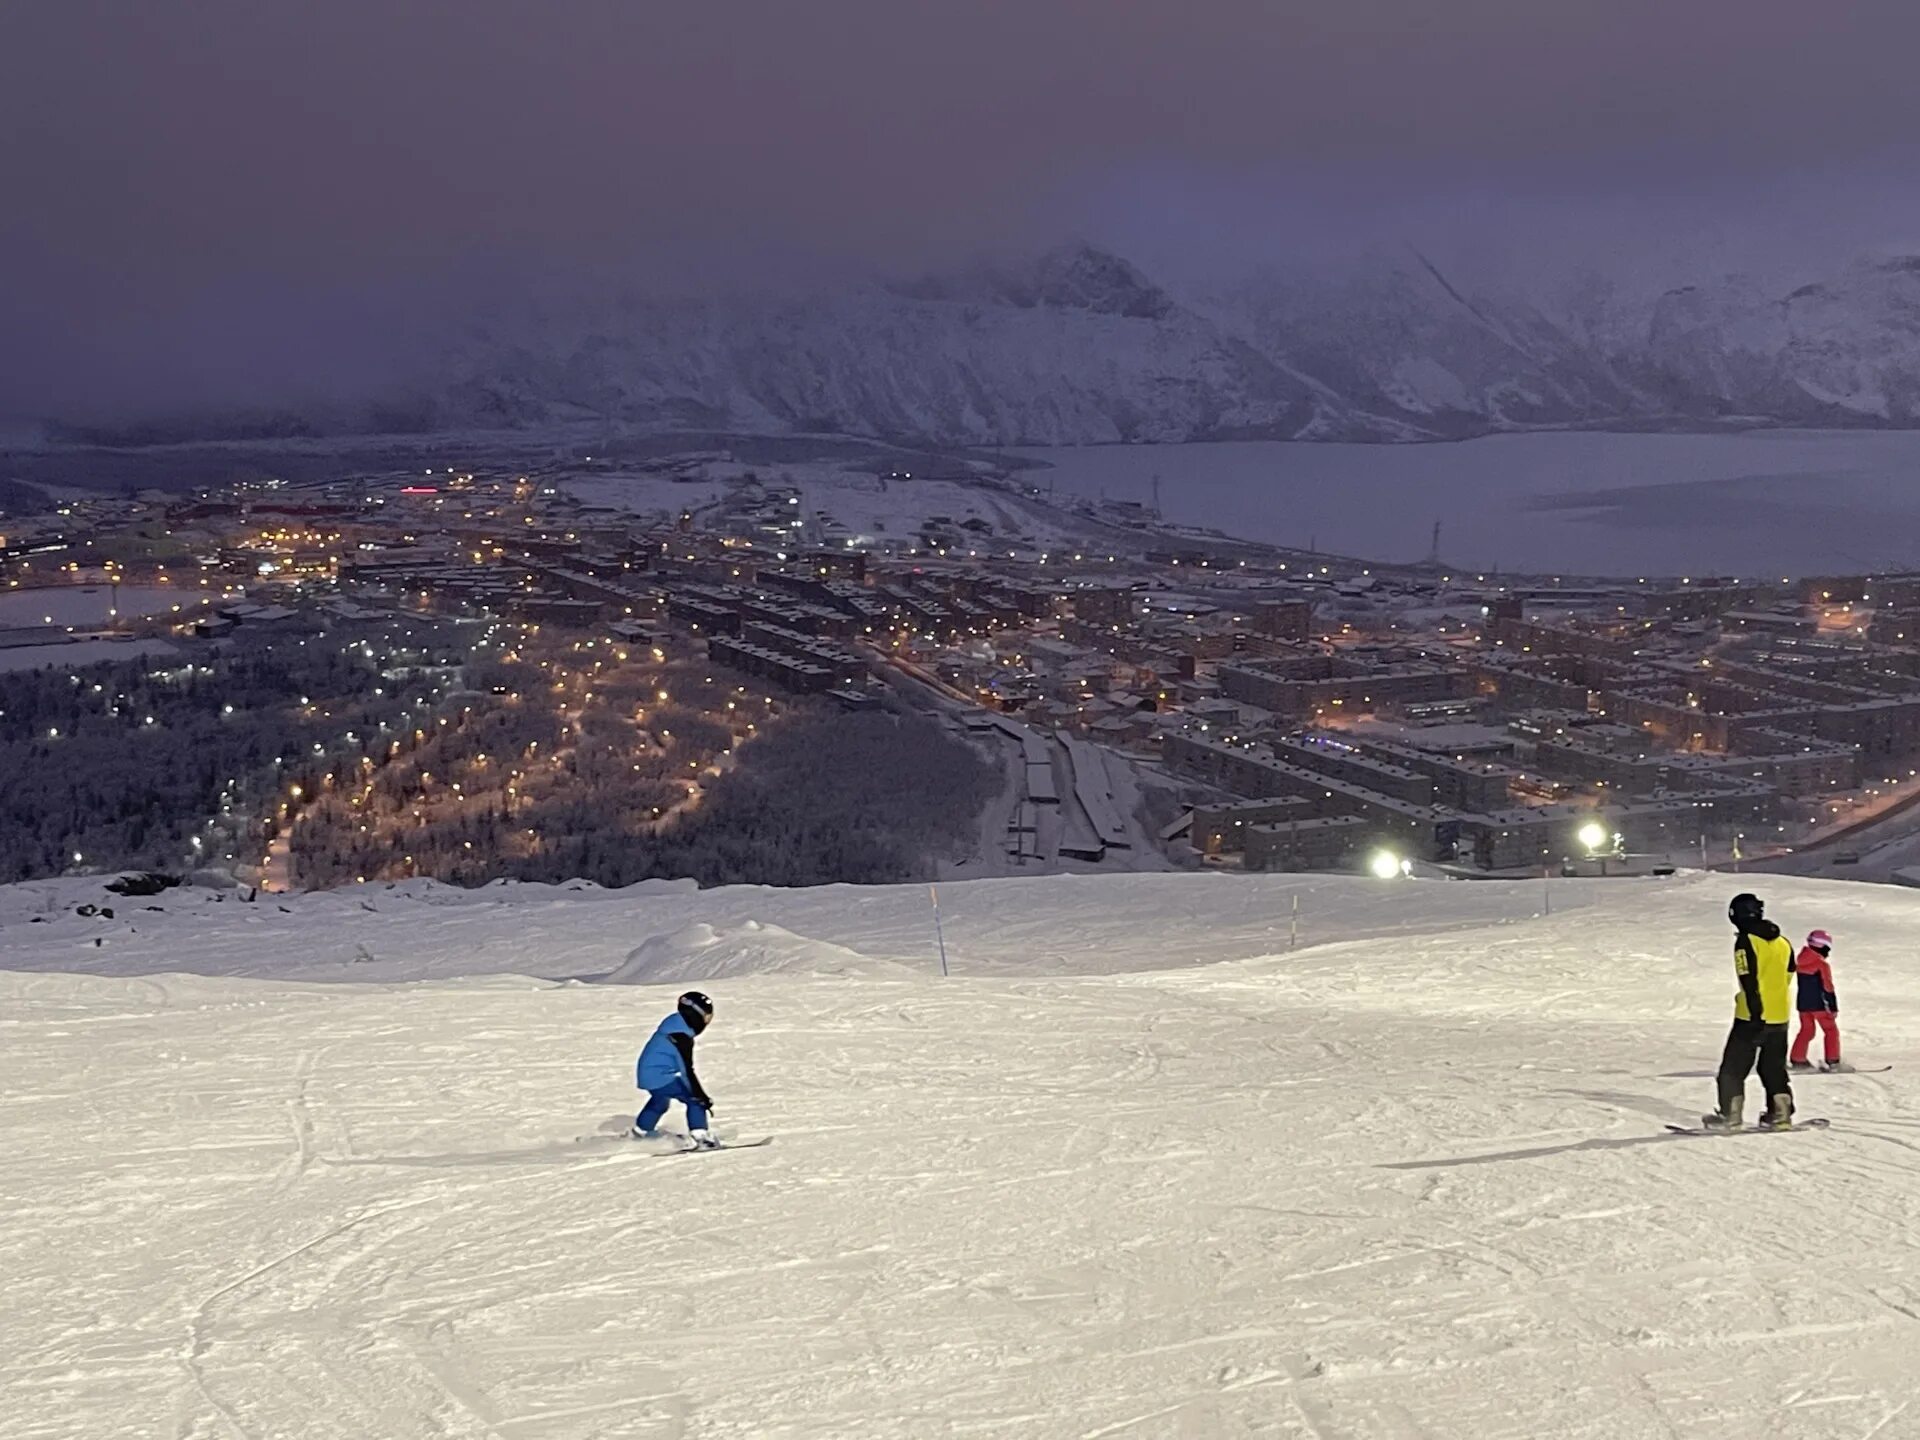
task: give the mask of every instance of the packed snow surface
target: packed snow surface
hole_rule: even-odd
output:
[[[926,889],[380,888],[251,903],[183,890],[132,901],[82,880],[0,889],[0,1103],[4,1108],[0,1435],[660,1437],[1460,1437],[1469,1440],[1914,1436],[1920,1427],[1920,984],[1911,955],[1920,895],[1869,886],[1755,879],[1788,932],[1832,930],[1848,1051],[1891,1072],[1804,1078],[1801,1111],[1832,1118],[1828,1132],[1695,1138],[1665,1132],[1705,1108],[1731,1002],[1726,877],[1518,884],[1151,875],[970,882],[940,887],[951,979],[940,979]],[[772,1146],[688,1157],[597,1133],[633,1105],[633,1053],[691,978],[718,1002],[699,1060],[724,1134]]]

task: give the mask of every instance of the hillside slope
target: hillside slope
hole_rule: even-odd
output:
[[[1894,1071],[1802,1080],[1802,1110],[1834,1119],[1827,1133],[1690,1139],[1661,1128],[1699,1112],[1730,1004],[1724,878],[1555,884],[1547,918],[1541,886],[1142,875],[943,886],[951,980],[936,975],[924,889],[546,891],[419,886],[245,906],[170,895],[112,921],[74,915],[76,882],[0,892],[0,1075],[9,1159],[0,1176],[6,1436],[161,1433],[179,1436],[1336,1436],[1535,1440],[1904,1435],[1920,1394],[1911,1361],[1920,1289],[1920,980],[1905,962],[1920,896],[1873,887],[1767,880],[1770,908],[1793,929],[1832,929],[1850,1049]],[[681,985],[697,980],[719,1004],[700,1059],[726,1133],[776,1138],[761,1149],[683,1158],[595,1133],[632,1104],[632,1053]],[[599,974],[626,967],[619,985],[515,977]],[[1285,948],[1296,893],[1304,948]]]

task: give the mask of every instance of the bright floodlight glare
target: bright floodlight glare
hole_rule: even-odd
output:
[[[1390,851],[1381,850],[1374,853],[1369,859],[1369,868],[1372,875],[1383,880],[1395,878],[1403,873],[1401,859]]]
[[[1609,832],[1597,822],[1589,822],[1578,831],[1578,840],[1590,851],[1596,850],[1606,842]]]

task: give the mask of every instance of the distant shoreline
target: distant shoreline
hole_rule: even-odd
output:
[[[615,428],[587,422],[540,428],[425,432],[360,432],[319,436],[186,438],[122,444],[49,438],[25,445],[0,439],[0,480],[110,494],[144,488],[175,490],[275,474],[294,480],[319,478],[345,460],[373,465],[415,463],[430,453],[443,464],[479,466],[494,458],[561,451],[633,461],[662,458],[689,450],[724,449],[751,463],[775,464],[810,459],[894,455],[930,461],[960,461],[1018,472],[1053,468],[1049,461],[1021,452],[1036,450],[1163,451],[1170,453],[1212,445],[1256,443],[1303,447],[1366,446],[1392,451],[1442,448],[1509,437],[1594,434],[1715,437],[1765,433],[1912,434],[1920,426],[1864,422],[1811,424],[1750,416],[1711,421],[1679,417],[1481,429],[1451,435],[1363,438],[1225,432],[1181,440],[970,443],[832,433]]]
[[[490,444],[507,451],[600,443],[612,451],[640,445],[652,450],[680,444],[764,447],[854,446],[911,453],[985,456],[1030,449],[1175,449],[1197,445],[1255,442],[1306,446],[1367,445],[1395,449],[1453,445],[1508,436],[1567,434],[1676,435],[1706,436],[1770,432],[1913,433],[1919,426],[1844,415],[1789,419],[1761,415],[1712,418],[1676,415],[1602,418],[1534,426],[1510,425],[1463,428],[1453,433],[1418,435],[1304,435],[1257,427],[1162,440],[1146,438],[1072,441],[1023,439],[994,442],[907,435],[867,435],[848,432],[766,431],[657,428],[620,422],[576,422],[549,426],[426,431],[347,431],[317,434],[184,434],[163,438],[113,440],[114,427],[76,427],[70,436],[54,426],[29,443],[0,433],[0,460],[19,461],[33,457],[64,455],[132,456],[183,451],[250,452],[277,455],[353,451],[409,451]]]

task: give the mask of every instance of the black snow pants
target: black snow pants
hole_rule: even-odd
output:
[[[1788,1068],[1788,1025],[1770,1025],[1762,1021],[1735,1019],[1728,1036],[1718,1074],[1718,1091],[1723,1111],[1732,1099],[1742,1094],[1748,1076],[1754,1069],[1756,1061],[1770,1112],[1775,1095],[1791,1095]]]

